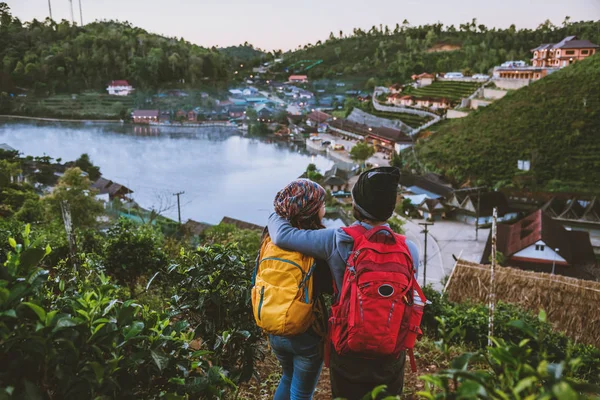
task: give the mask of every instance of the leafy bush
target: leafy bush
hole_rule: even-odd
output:
[[[177,263],[170,267],[168,279],[177,290],[171,301],[174,310],[195,324],[195,332],[202,340],[206,348],[215,351],[215,361],[231,372],[231,379],[235,381],[245,381],[251,378],[254,370],[254,362],[258,355],[257,344],[261,334],[255,323],[251,310],[251,293],[253,265],[236,246],[213,245],[199,248],[194,251],[182,251]]]
[[[121,219],[109,230],[104,248],[104,264],[107,272],[119,281],[129,287],[131,296],[135,298],[136,292],[135,285],[139,277],[149,273],[153,275],[162,269],[167,263],[167,258],[162,248],[162,237],[149,225],[136,226],[131,220]]]
[[[220,396],[231,383],[219,367],[211,366],[208,351],[194,352],[188,345],[193,334],[184,320],[171,321],[168,316],[141,306],[132,300],[121,300],[124,291],[84,263],[77,271],[63,263],[52,271],[52,279],[48,281],[49,271],[38,267],[41,260],[51,252],[50,247],[40,248],[38,243],[31,243],[28,225],[22,234],[23,244],[9,238],[12,249],[0,271],[0,360],[3,367],[0,373],[0,396],[31,399],[66,398],[185,398],[212,395]]]
[[[500,339],[518,344],[523,338],[523,327],[515,325],[515,321],[521,321],[524,327],[532,327],[528,331],[529,335],[537,334],[541,340],[532,342],[529,346],[534,350],[531,357],[546,358],[554,363],[565,359],[570,355],[581,359],[581,365],[578,369],[578,377],[591,382],[600,383],[600,350],[592,346],[574,343],[562,333],[554,331],[551,325],[544,320],[540,320],[533,314],[514,305],[503,303],[498,303],[495,310],[494,336]],[[446,297],[436,292],[430,287],[426,287],[424,290],[426,297],[433,303],[425,307],[422,325],[426,335],[437,340],[449,340],[451,344],[464,343],[475,348],[482,348],[488,343],[488,307],[480,304],[456,304],[448,301]]]
[[[559,362],[554,362],[544,354],[538,355],[538,349],[544,346],[544,331],[536,331],[535,327],[522,320],[516,320],[508,324],[520,333],[521,340],[515,341],[497,338],[493,339],[494,345],[475,353],[464,353],[453,361],[449,369],[429,376],[420,377],[426,382],[426,390],[417,394],[429,399],[444,399],[449,398],[472,399],[544,398],[571,399],[581,398],[581,393],[591,393],[600,394],[600,387],[582,383],[573,378],[582,364],[581,359],[572,358],[568,355]],[[542,325],[546,323],[545,314],[541,311],[539,321]],[[469,371],[469,364],[474,364]]]

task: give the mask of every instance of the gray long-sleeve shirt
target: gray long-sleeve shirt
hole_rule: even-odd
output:
[[[330,268],[337,288],[341,289],[344,274],[346,267],[346,262],[353,249],[354,240],[341,229],[302,230],[295,228],[285,219],[274,213],[269,217],[268,224],[269,235],[274,244],[282,248],[299,252],[320,259],[326,260]],[[417,269],[419,264],[419,256],[417,246],[411,241],[405,240],[413,260],[414,267]],[[363,222],[357,222],[354,224],[360,224],[367,229],[371,229],[373,227]],[[388,234],[383,232],[380,234]]]

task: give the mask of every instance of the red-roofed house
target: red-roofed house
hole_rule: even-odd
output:
[[[567,230],[557,221],[544,214],[542,210],[538,210],[513,225],[502,224],[498,225],[497,251],[501,252],[505,258],[507,265],[542,272],[552,272],[554,266],[555,273],[570,276],[587,279],[592,278],[597,266],[593,250],[588,232]],[[491,246],[491,236],[490,236],[483,254],[481,262],[485,264],[490,264]]]
[[[126,96],[133,92],[133,87],[125,80],[114,80],[107,86],[107,91],[109,95]]]
[[[289,82],[296,83],[306,83],[308,82],[308,78],[307,75],[291,75],[288,80]]]

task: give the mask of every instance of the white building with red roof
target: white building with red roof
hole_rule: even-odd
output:
[[[134,89],[126,80],[114,80],[107,86],[107,91],[109,95],[126,96],[132,93]]]

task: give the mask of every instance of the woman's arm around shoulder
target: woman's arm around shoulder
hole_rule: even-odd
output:
[[[282,248],[302,253],[320,259],[327,260],[333,252],[335,245],[335,230],[331,229],[309,230],[301,230],[294,227],[285,219],[274,213],[269,217],[268,224],[269,235],[274,244]]]

